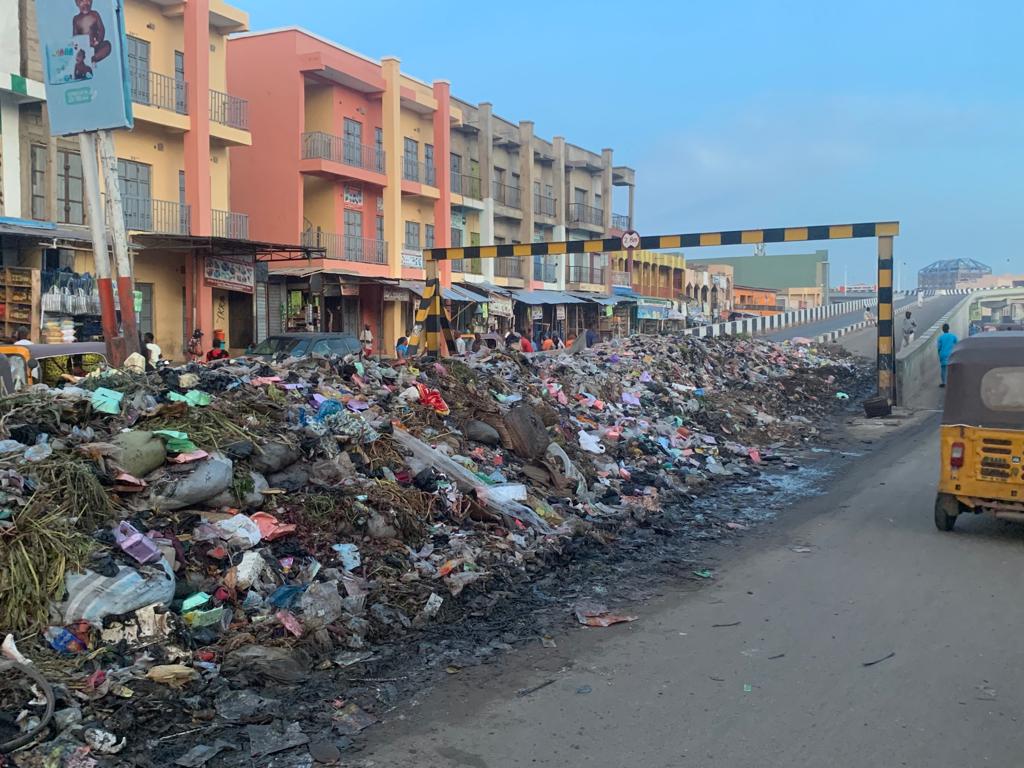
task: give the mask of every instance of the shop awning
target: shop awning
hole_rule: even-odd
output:
[[[505,296],[511,296],[513,293],[513,289],[496,285],[486,281],[464,281],[459,284],[473,291],[488,293],[492,293]]]
[[[614,296],[619,298],[620,301],[637,301],[643,299],[642,295],[627,287],[614,286],[613,289]]]
[[[19,237],[38,238],[40,242],[54,240],[87,244],[91,244],[91,236],[86,229],[79,230],[75,228],[61,227],[51,222],[29,220],[10,217],[0,217],[0,235],[5,235]]]
[[[445,300],[472,303],[485,303],[488,301],[487,297],[465,289],[456,285],[454,285],[449,288],[442,288],[442,296]],[[425,289],[425,282],[421,281],[403,280],[398,281],[398,287],[406,289],[414,293],[418,296],[422,296]]]
[[[539,290],[521,290],[515,289],[511,295],[515,300],[525,304],[534,306],[539,305],[546,305],[583,304],[588,302],[562,291]]]
[[[587,302],[607,306],[613,306],[623,301],[628,301],[625,297],[610,296],[602,294],[598,294],[583,292],[569,292],[574,296]]]

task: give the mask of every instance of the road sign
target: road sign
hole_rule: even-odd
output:
[[[622,239],[622,249],[627,250],[637,248],[640,246],[640,235],[636,231],[630,230],[623,234]]]

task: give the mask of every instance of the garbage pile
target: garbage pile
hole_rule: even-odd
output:
[[[819,426],[868,382],[864,364],[837,351],[751,340],[639,336],[575,353],[530,356],[491,350],[459,360],[394,363],[318,357],[271,362],[246,358],[149,372],[100,371],[56,389],[41,384],[0,400],[0,636],[6,635],[0,669],[0,753],[16,749],[16,765],[308,765],[319,754],[327,761],[375,717],[343,696],[325,703],[328,734],[304,732],[299,716],[281,710],[282,688],[300,686],[314,675],[358,663],[383,644],[429,625],[460,621],[465,598],[532,577],[567,540],[583,537],[608,547],[629,527],[645,524],[663,509],[785,463],[783,449],[812,440]]]

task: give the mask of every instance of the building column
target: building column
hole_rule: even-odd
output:
[[[607,236],[610,231],[611,227],[613,208],[613,178],[612,167],[613,169],[612,149],[605,147],[602,151],[602,188],[603,214],[602,219],[603,235]]]
[[[628,185],[628,211],[629,225],[631,229],[636,230],[636,225],[634,217],[634,207],[635,185]]]
[[[555,209],[555,224],[551,240],[558,242],[567,240],[567,206],[568,202],[567,191],[566,150],[564,137],[556,136],[552,140],[554,159],[552,184],[556,194]],[[560,281],[563,286],[568,282],[568,277],[570,258],[567,254],[559,257],[561,267],[558,271],[560,275]]]
[[[433,83],[433,95],[437,103],[433,118],[433,136],[435,160],[437,164],[435,175],[440,197],[434,202],[434,221],[435,243],[436,247],[447,247],[451,245],[451,184],[450,159],[451,137],[450,84],[448,80],[440,80]],[[450,287],[452,281],[451,262],[446,260],[439,264],[438,274],[443,286]]]
[[[20,137],[20,120],[19,105],[12,99],[0,94],[0,143],[0,156],[2,160],[2,212],[4,216],[26,218],[31,218],[31,211],[22,211]],[[56,175],[51,172],[47,175],[48,179]],[[51,141],[52,146],[56,141]]]
[[[401,187],[402,169],[402,149],[400,77],[400,60],[395,57],[384,57],[381,61],[385,90],[382,96],[382,124],[385,155],[386,184],[382,192],[384,203],[384,235],[387,245],[389,277],[400,278],[402,270],[403,225]],[[396,340],[409,329],[402,328],[401,305],[397,302],[384,302],[381,349],[393,349]]]
[[[481,192],[484,209],[480,214],[480,245],[493,245],[495,236],[494,221],[493,172],[493,128],[492,105],[488,102],[483,102],[479,104],[480,126],[478,137],[479,163],[481,182]],[[495,275],[495,259],[481,259],[483,279],[493,283]]]
[[[185,77],[188,83],[186,102],[189,114],[190,128],[184,135],[185,197],[190,209],[191,235],[209,236],[212,231],[212,193],[210,179],[209,76],[210,57],[209,12],[209,0],[187,0],[184,9],[184,33]],[[204,348],[212,344],[213,319],[213,300],[211,287],[206,284],[204,258],[201,254],[191,252],[185,256],[186,268],[185,290],[186,312],[186,328],[189,333],[197,328],[204,332]]]
[[[534,222],[533,180],[534,176],[533,143],[534,122],[530,121],[520,121],[519,126],[519,136],[520,144],[518,156],[518,166],[521,189],[521,205],[522,219],[520,225],[520,242],[527,244],[533,243]],[[532,281],[539,280],[540,276],[534,275],[534,260],[532,256],[525,257],[526,264],[523,270],[524,284],[528,287],[532,286]]]

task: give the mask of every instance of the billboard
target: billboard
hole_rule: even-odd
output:
[[[131,128],[133,124],[127,58],[123,0],[36,0],[39,38],[42,56],[51,135],[64,135],[112,128]]]

